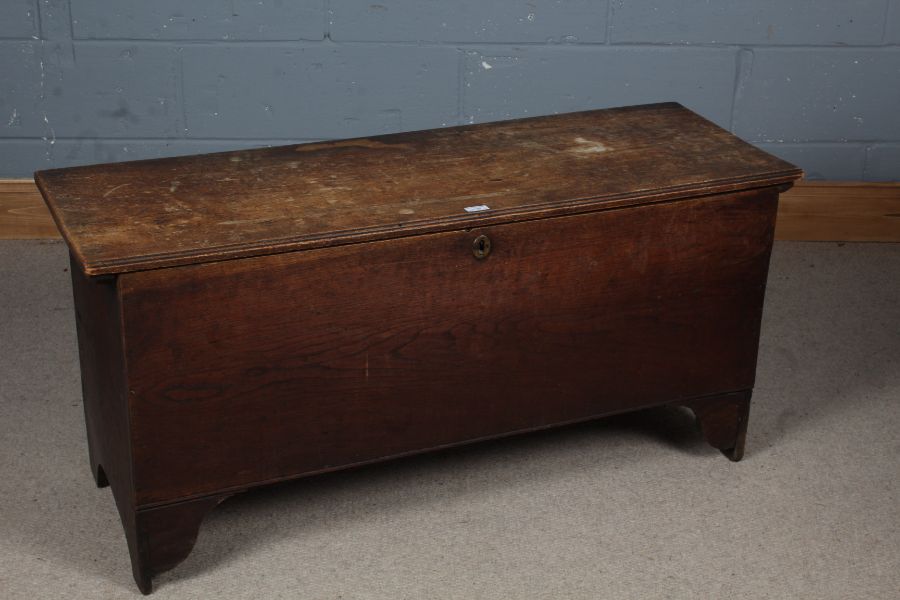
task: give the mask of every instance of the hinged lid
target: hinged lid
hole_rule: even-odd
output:
[[[801,176],[801,170],[748,144],[676,103],[669,103],[567,114],[339,141],[41,171],[34,177],[67,243],[87,275],[109,274],[296,250],[555,215],[792,182]]]

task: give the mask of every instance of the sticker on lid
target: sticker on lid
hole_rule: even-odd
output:
[[[490,207],[486,205],[477,205],[475,206],[465,207],[464,210],[470,213],[479,212],[483,211],[490,210]]]

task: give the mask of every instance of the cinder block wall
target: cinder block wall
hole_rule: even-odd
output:
[[[41,168],[393,132],[618,105],[677,100],[746,139],[803,166],[811,178],[881,181],[900,179],[900,0],[593,0],[115,0],[1,0],[0,5],[0,177],[26,177]]]

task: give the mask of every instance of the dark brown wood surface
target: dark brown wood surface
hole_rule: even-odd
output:
[[[755,148],[676,103],[586,112],[350,140],[37,172],[36,179],[53,216],[82,269],[89,275],[117,273],[393,237],[562,214],[626,204],[633,204],[790,182],[801,175],[797,168]],[[489,205],[487,212],[467,213],[465,207]]]
[[[694,397],[748,389],[753,385],[760,317],[778,193],[769,189],[295,253],[126,274],[119,277],[125,337],[137,505],[148,506],[433,448]],[[482,234],[491,238],[491,253],[481,261],[473,256],[472,241]]]
[[[900,183],[851,182],[843,181],[801,181],[779,196],[779,209],[775,235],[775,241],[856,241],[900,243]],[[0,180],[0,239],[58,239],[60,234],[33,180]]]
[[[191,550],[204,514],[229,495],[257,485],[660,404],[680,403],[693,409],[708,441],[735,461],[742,457],[755,369],[760,320],[778,196],[801,171],[746,144],[677,104],[669,103],[317,144],[39,172],[35,178],[70,248],[91,468],[99,485],[111,485],[122,518],[137,584],[147,594],[153,576],[178,564]],[[478,205],[490,207],[474,214],[463,209]]]
[[[751,402],[752,390],[743,390],[738,392],[692,399],[682,403],[693,411],[704,436],[710,445],[720,450],[731,460],[737,462],[743,458]]]
[[[123,525],[135,580],[142,590],[148,590],[150,574],[137,530],[137,518],[133,474],[133,467],[126,370],[122,335],[120,302],[116,278],[91,278],[82,273],[76,261],[72,257],[71,268],[83,396],[91,472],[98,487],[110,486]]]

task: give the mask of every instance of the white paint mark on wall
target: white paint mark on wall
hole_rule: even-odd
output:
[[[46,112],[43,112],[43,121],[47,126],[49,130],[50,135],[49,137],[49,142],[50,146],[54,145],[56,141],[55,131],[50,122],[47,116]],[[48,138],[47,137],[42,138],[47,142]]]
[[[17,109],[15,108],[14,108],[7,125],[8,127],[12,127],[17,125],[21,123],[18,117]]]
[[[485,61],[482,61],[481,64],[482,68],[486,70],[489,70],[493,68],[492,65]]]
[[[52,148],[56,140],[55,131],[51,125],[47,116],[46,111],[42,111],[43,120],[48,129],[49,135],[42,136],[42,140],[49,143],[46,148],[46,155],[48,160],[52,159]],[[39,61],[40,78],[39,83],[39,103],[43,106],[45,98],[45,80],[46,76],[43,58],[44,44],[42,40],[41,47],[42,58]]]

